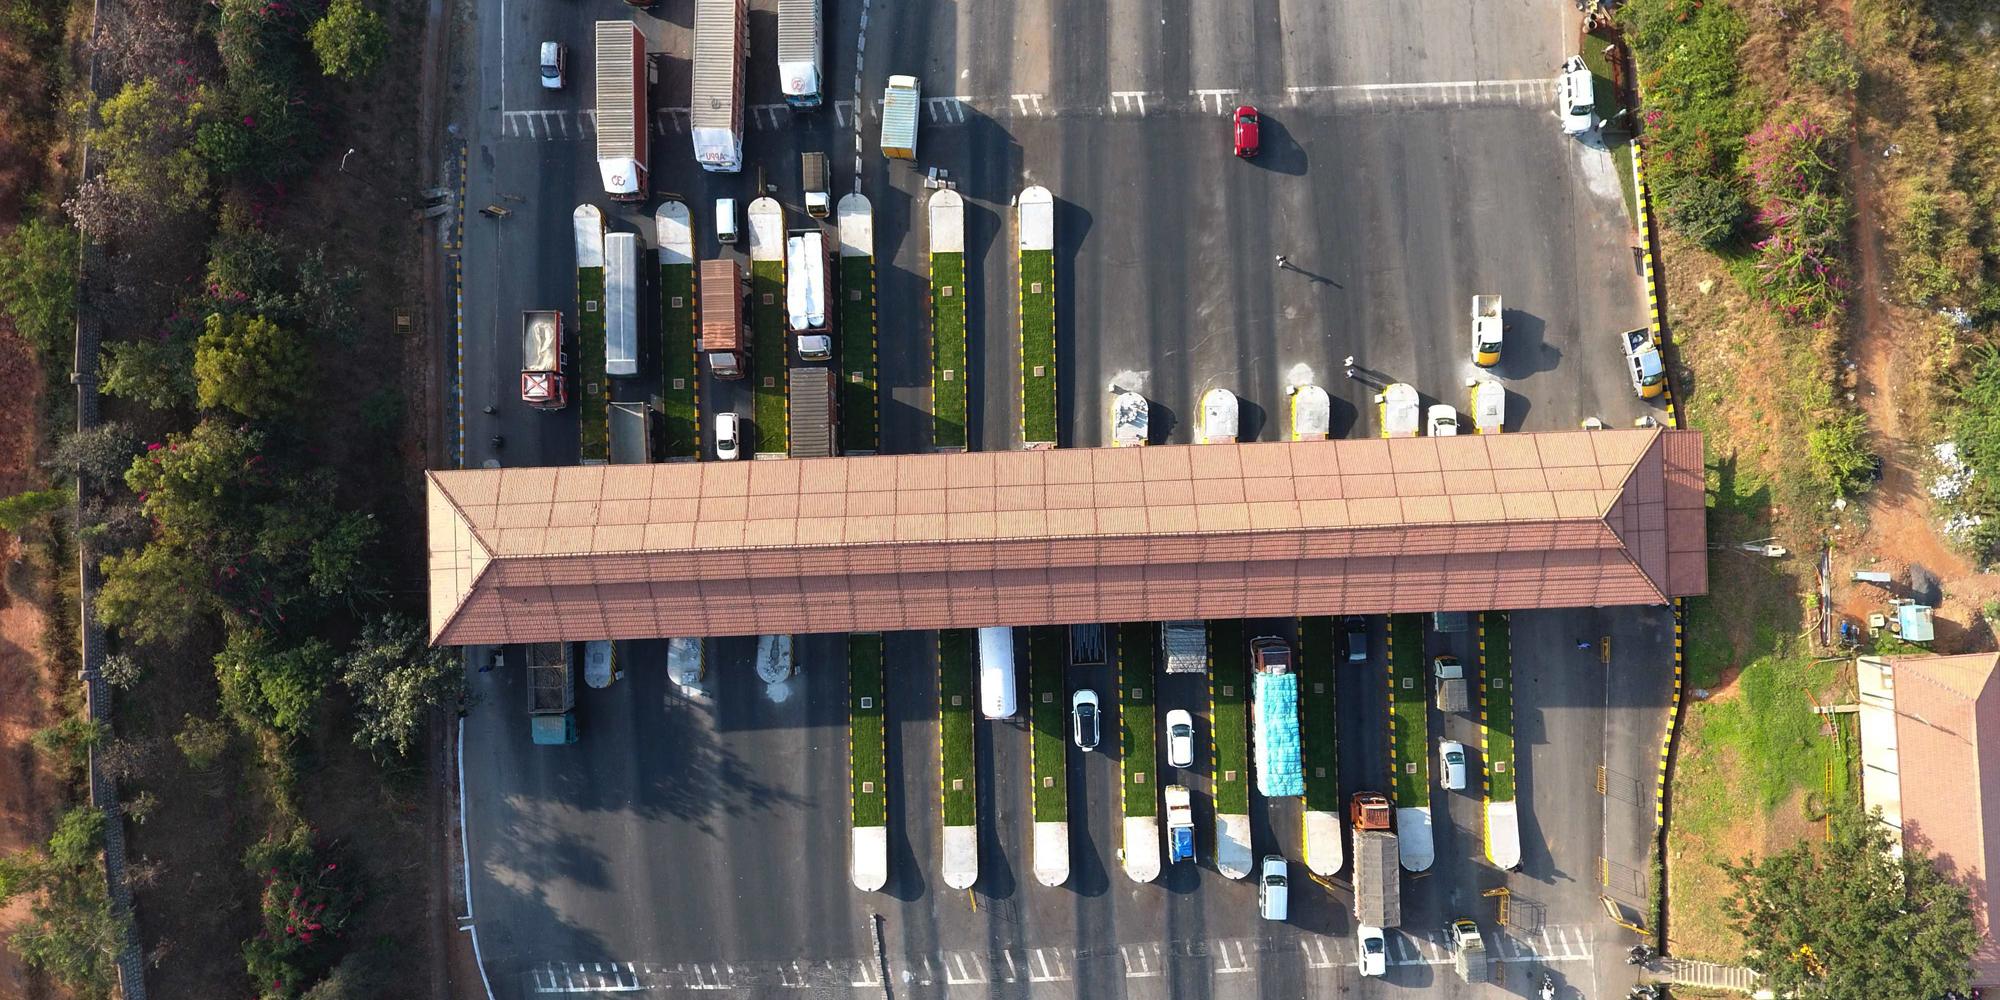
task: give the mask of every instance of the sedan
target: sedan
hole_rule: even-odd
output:
[[[1258,155],[1260,138],[1260,115],[1255,107],[1246,105],[1237,108],[1234,113],[1233,150],[1236,157],[1249,158]]]
[[[541,43],[539,54],[540,76],[541,85],[544,89],[559,90],[564,87],[566,72],[566,47],[556,41],[546,41]]]
[[[1072,717],[1073,739],[1078,748],[1084,751],[1094,750],[1100,743],[1100,703],[1096,691],[1089,689],[1079,689],[1074,693],[1072,701]]]
[[[717,414],[714,421],[714,440],[716,457],[721,460],[729,461],[739,459],[739,419],[737,413],[725,411]]]
[[[1453,791],[1464,790],[1467,782],[1466,751],[1464,745],[1460,742],[1446,740],[1439,743],[1440,782],[1444,789]]]
[[[1193,767],[1195,736],[1191,713],[1182,709],[1169,711],[1166,717],[1168,761],[1170,765],[1177,768],[1185,769]]]
[[[1358,963],[1360,975],[1370,977],[1377,977],[1385,975],[1387,966],[1386,957],[1386,935],[1382,928],[1364,924],[1357,927],[1358,939]]]
[[[1351,615],[1344,618],[1344,631],[1347,650],[1346,658],[1349,663],[1365,662],[1369,656],[1369,638],[1370,630],[1367,616]]]

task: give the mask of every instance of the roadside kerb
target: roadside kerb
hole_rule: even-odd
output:
[[[1424,618],[1418,614],[1391,614],[1388,635],[1389,721],[1393,795],[1397,808],[1398,841],[1401,865],[1408,871],[1428,870],[1435,858],[1430,802],[1428,727],[1429,700],[1424,667]]]
[[[1027,636],[1031,733],[1031,795],[1034,825],[1033,861],[1036,878],[1042,885],[1057,886],[1066,882],[1070,872],[1066,770],[1067,745],[1063,697],[1065,688],[1063,633],[1062,626],[1038,626],[1016,631]]]
[[[1154,650],[1154,626],[1150,623],[1123,623],[1118,626],[1116,652],[1118,667],[1117,696],[1119,709],[1122,830],[1121,853],[1123,870],[1136,882],[1151,882],[1159,877],[1162,865],[1159,820],[1160,789],[1157,771]]]
[[[581,205],[573,212],[573,227],[577,261],[577,343],[571,377],[571,390],[579,404],[580,457],[583,464],[604,464],[609,462],[608,381],[605,370],[605,322],[603,308],[605,284],[604,236],[605,230],[603,215],[595,205]]]
[[[851,880],[862,891],[878,891],[886,884],[888,873],[887,790],[885,756],[883,639],[880,633],[854,633],[848,637],[850,760]]]
[[[1484,821],[1484,840],[1487,860],[1505,871],[1521,864],[1514,743],[1513,684],[1511,665],[1510,620],[1505,612],[1485,612],[1479,616],[1477,633],[1481,684],[1480,718],[1482,739],[1481,756],[1485,774]]]
[[[955,889],[968,889],[977,881],[978,869],[973,673],[974,629],[950,629],[939,632],[940,752],[940,801],[942,836],[942,875],[946,884]]]
[[[662,440],[659,452],[666,461],[700,459],[700,427],[694,248],[689,208],[679,201],[666,201],[656,210],[656,230],[659,242],[662,383],[661,388]]]
[[[751,347],[755,457],[760,459],[788,457],[789,447],[788,379],[789,343],[786,320],[783,207],[774,199],[766,197],[753,200],[748,208],[751,287],[750,318],[753,341]]]
[[[1314,876],[1328,879],[1344,866],[1340,814],[1335,699],[1336,644],[1334,619],[1325,615],[1299,618],[1300,703],[1305,777],[1304,811],[1302,818],[1305,865]]]
[[[840,317],[841,368],[839,408],[843,455],[871,455],[879,449],[879,415],[876,299],[872,231],[872,208],[867,198],[857,192],[843,196],[837,204],[840,250],[839,270],[841,294]]]
[[[1250,773],[1247,740],[1247,656],[1241,620],[1208,620],[1207,625],[1210,664],[1209,679],[1213,803],[1216,816],[1216,863],[1219,873],[1237,880],[1251,874],[1251,824],[1248,814]]]
[[[1017,199],[1017,224],[1019,260],[1022,410],[1021,429],[1025,445],[1030,451],[1055,448],[1058,431],[1058,392],[1056,338],[1054,224],[1053,196],[1044,186],[1030,186]]]
[[[967,387],[970,375],[967,369],[963,199],[954,191],[947,189],[935,191],[927,203],[930,281],[929,302],[931,318],[933,366],[932,396],[933,446],[938,451],[964,451],[967,446]]]

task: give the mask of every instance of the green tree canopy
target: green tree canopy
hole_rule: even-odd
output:
[[[325,75],[353,81],[370,75],[386,57],[389,38],[387,29],[377,14],[357,0],[333,0],[322,19],[309,30],[309,38]]]
[[[142,508],[156,521],[160,538],[198,550],[238,548],[220,541],[233,537],[250,523],[251,505],[256,498],[252,488],[264,482],[261,434],[211,419],[202,421],[187,435],[171,435],[135,458],[125,475],[126,486],[141,498]]]
[[[422,624],[405,616],[385,615],[368,621],[350,652],[340,660],[340,681],[351,690],[356,701],[357,744],[407,757],[432,710],[454,706],[464,691],[464,673],[457,654],[451,649],[430,647]]]
[[[172,211],[189,211],[200,207],[206,197],[208,174],[192,142],[199,102],[174,95],[154,78],[126,84],[119,92],[98,106],[99,125],[91,133],[92,147],[106,158],[104,177],[115,189],[159,203]]]
[[[1892,834],[1879,819],[1846,807],[1831,815],[1830,837],[1824,844],[1801,843],[1756,862],[1727,865],[1739,896],[1729,902],[1729,916],[1748,942],[1748,964],[1766,978],[1764,987],[1799,1000],[1930,1000],[1968,987],[1971,957],[1979,940],[1966,887],[1945,877],[1927,851],[1908,845],[1900,858],[1891,857]]]
[[[155,542],[132,553],[106,556],[100,563],[104,578],[93,607],[99,622],[118,629],[128,640],[143,643],[174,643],[186,638],[199,623],[222,607],[213,590],[210,571],[203,561],[182,547]]]
[[[242,722],[267,727],[284,736],[298,736],[311,729],[321,696],[332,674],[335,660],[331,649],[318,639],[309,638],[289,647],[272,634],[259,628],[240,628],[232,630],[223,650],[214,657],[223,707]]]
[[[171,336],[164,339],[145,338],[104,344],[99,363],[104,394],[132,401],[156,410],[171,410],[189,405],[195,397],[195,381],[193,375],[193,344],[189,338]]]
[[[0,240],[0,311],[11,319],[17,331],[45,354],[61,356],[69,350],[73,334],[80,237],[75,229],[62,223],[30,217]]]
[[[70,494],[64,489],[58,488],[49,490],[29,491],[0,499],[0,529],[17,534],[29,525],[34,524],[54,514],[70,502]]]
[[[225,408],[254,419],[282,417],[293,412],[300,403],[310,370],[310,357],[301,338],[261,315],[210,313],[195,349],[194,368],[198,403],[205,408]]]

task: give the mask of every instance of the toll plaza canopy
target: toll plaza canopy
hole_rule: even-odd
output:
[[[1703,451],[1699,432],[1652,428],[1549,433],[689,463],[436,471],[427,474],[432,642],[459,645],[595,639],[896,630],[1118,621],[1660,604],[1707,590]]]

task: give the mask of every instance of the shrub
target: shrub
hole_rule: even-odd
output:
[[[1734,243],[1750,214],[1749,207],[1735,185],[1729,181],[1699,174],[1683,182],[1675,197],[1667,200],[1666,211],[1668,222],[1685,235],[1711,250],[1720,249]]]
[[[120,422],[107,422],[89,428],[67,431],[59,436],[51,454],[43,463],[47,468],[81,479],[87,488],[97,490],[121,483],[122,474],[130,463],[136,444],[130,427]]]
[[[98,108],[99,125],[89,133],[93,149],[105,158],[104,177],[112,187],[142,200],[156,201],[170,211],[192,211],[204,206],[208,183],[206,169],[192,146],[194,102],[171,92],[154,78],[126,84],[117,94],[105,100]]]
[[[193,770],[206,771],[213,767],[227,750],[230,737],[229,728],[219,720],[207,719],[190,714],[185,716],[181,730],[173,736],[173,741]]]
[[[357,910],[364,898],[351,865],[325,846],[312,844],[309,830],[301,825],[285,836],[269,838],[246,851],[244,864],[264,882],[260,900],[263,929],[243,946],[246,968],[255,989],[267,1000],[297,997],[330,969],[345,947]]]
[[[1812,28],[1797,42],[1791,53],[1790,71],[1794,79],[1811,83],[1841,96],[1849,95],[1859,86],[1861,73],[1858,58],[1838,29],[1823,23]]]
[[[71,715],[50,726],[35,731],[30,737],[30,744],[38,752],[49,758],[72,778],[81,779],[87,769],[90,752],[108,738],[108,728],[79,715]]]
[[[1670,213],[1684,188],[1683,181],[1696,176],[1733,180],[1744,137],[1757,125],[1759,97],[1740,77],[1737,54],[1748,32],[1740,16],[1730,5],[1689,0],[1634,0],[1620,8],[1619,18],[1627,27],[1641,66],[1646,67],[1645,91],[1649,97],[1643,136],[1648,170]]]
[[[413,619],[390,615],[369,620],[350,652],[340,662],[340,679],[356,699],[356,742],[377,751],[406,757],[432,712],[455,705],[464,692],[464,673],[455,650],[429,646],[423,625]]]
[[[388,33],[379,16],[357,0],[333,0],[322,19],[309,30],[309,37],[324,74],[351,82],[371,75],[387,54]]]
[[[130,641],[145,644],[172,644],[187,638],[198,624],[222,609],[212,590],[208,568],[190,552],[172,544],[154,540],[135,553],[107,555],[99,563],[104,577],[93,606],[97,619]]]
[[[99,669],[99,673],[106,683],[118,690],[130,690],[143,678],[143,672],[136,658],[125,652],[107,655]]]
[[[197,401],[205,408],[225,408],[252,419],[288,416],[299,405],[311,371],[306,346],[296,335],[263,316],[211,313],[195,348],[194,367]]]
[[[49,840],[49,854],[52,862],[67,869],[82,870],[95,867],[98,853],[102,846],[105,817],[99,810],[88,806],[78,806],[66,810],[59,818],[56,827]]]
[[[309,638],[287,648],[267,631],[245,627],[232,630],[223,650],[214,657],[223,707],[245,725],[265,727],[284,737],[294,737],[309,731],[334,665],[333,651],[318,639]]]
[[[0,240],[0,311],[9,317],[17,331],[44,354],[55,358],[70,352],[74,331],[80,240],[77,230],[55,221],[30,217]]]
[[[1841,139],[1804,109],[1784,108],[1748,139],[1750,177],[1757,202],[1757,222],[1769,235],[1756,244],[1759,281],[1771,301],[1791,318],[1821,326],[1830,325],[1842,312],[1849,284],[1843,252],[1849,205],[1840,191],[1836,163]]]
[[[103,392],[157,410],[173,410],[192,404],[196,393],[193,366],[194,347],[192,338],[164,334],[159,336],[108,343],[103,346],[99,364]]]
[[[38,524],[65,508],[73,499],[67,490],[58,488],[49,490],[29,491],[0,499],[0,528],[17,535],[31,525]]]
[[[11,937],[9,945],[28,965],[44,972],[79,995],[108,996],[114,981],[115,956],[124,938],[124,927],[112,914],[102,872],[67,872],[52,879],[45,895],[32,906],[29,919]]]

